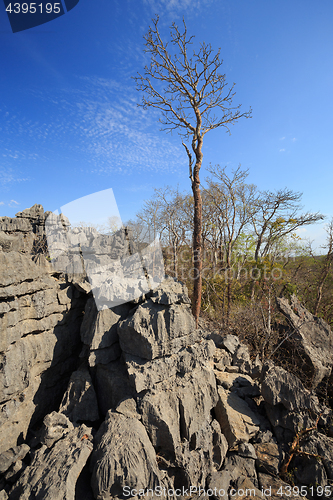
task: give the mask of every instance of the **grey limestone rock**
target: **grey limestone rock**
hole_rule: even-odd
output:
[[[189,306],[182,304],[174,304],[167,306],[156,304],[149,300],[138,307],[130,317],[120,322],[118,326],[118,331],[120,344],[122,351],[148,360],[172,354],[177,352],[184,347],[192,344],[199,339],[199,333],[195,328],[195,322]]]
[[[118,360],[105,364],[98,364],[96,367],[96,371],[94,379],[95,388],[97,396],[99,408],[102,416],[104,417],[109,409],[113,409],[116,408],[120,401],[126,398],[134,397],[136,393],[129,381],[126,368],[122,362]]]
[[[230,486],[231,478],[230,473],[225,470],[220,471],[213,471],[207,479],[207,490],[210,489],[214,492],[212,496],[217,500],[228,500],[229,496],[228,495],[228,491]],[[216,495],[215,493],[216,490]]]
[[[188,296],[188,291],[186,286],[181,282],[171,277],[169,277],[163,281],[160,286],[153,291],[149,295],[151,299],[154,303],[163,305],[182,304],[191,304],[190,300]]]
[[[234,335],[228,334],[222,338],[221,346],[228,350],[232,356],[233,355],[234,355],[240,344],[238,337]]]
[[[232,357],[230,353],[226,350],[224,349],[216,348],[213,359],[214,359],[215,370],[216,369],[221,371],[225,371],[226,366],[230,366],[232,362]]]
[[[70,421],[64,414],[53,411],[51,414],[46,415],[43,422],[43,426],[40,439],[40,442],[48,448],[52,447],[53,444],[60,439],[61,439],[73,429],[73,425]]]
[[[264,494],[267,499],[272,500],[281,500],[281,493],[290,491],[290,485],[282,480],[278,477],[266,474],[259,472],[258,475],[259,483],[261,490]],[[296,489],[293,493],[292,498],[295,500],[299,500],[308,498],[310,497],[305,497],[298,494]]]
[[[292,295],[290,305],[287,299],[277,298],[277,303],[280,310],[286,317],[294,330],[293,339],[297,341],[298,345],[298,349],[301,349],[312,367],[313,375],[312,387],[315,388],[321,382],[324,377],[328,377],[331,373],[333,364],[333,356],[332,352],[333,344],[333,334],[331,329],[327,323],[322,319],[312,315],[299,301],[295,295]]]
[[[77,479],[87,460],[92,451],[92,437],[89,429],[84,425],[70,430],[66,435],[55,442],[52,447],[48,448],[45,445],[36,451],[32,464],[26,468],[10,492],[9,497],[10,500],[75,500],[75,488]]]
[[[21,444],[23,445],[13,447],[8,450],[7,450],[0,455],[0,473],[3,473],[9,469],[9,467],[17,461],[22,460],[26,455],[29,452],[30,448],[27,444]]]
[[[210,361],[215,349],[214,345],[212,341],[203,341],[182,349],[177,353],[162,358],[158,358],[150,361],[131,355],[125,353],[124,357],[126,361],[126,365],[130,380],[138,393],[144,390],[153,388],[155,384],[159,383],[178,374],[185,374],[191,372],[197,367],[206,366]]]
[[[250,359],[250,355],[248,347],[242,344],[240,344],[237,348],[237,349],[233,355],[233,364],[234,366],[238,366],[240,370],[240,372],[245,373],[251,373],[252,367],[252,363]]]
[[[217,395],[215,378],[212,370],[205,367],[201,367],[181,376],[176,376],[157,385],[142,397],[139,405],[143,422],[154,446],[160,449],[164,449],[176,457],[181,438],[195,443],[199,442],[202,430],[211,419],[210,412],[217,402]]]
[[[218,387],[219,400],[215,410],[216,417],[220,424],[221,428],[227,439],[230,447],[231,447],[242,442],[247,442],[256,435],[259,430],[260,421],[256,414],[252,411],[246,402],[234,393],[227,391],[221,387]]]
[[[282,455],[276,443],[270,442],[268,443],[255,443],[254,446],[256,452],[257,458],[256,463],[257,471],[266,474],[270,474],[274,476],[278,476],[280,466],[282,461]]]
[[[78,421],[95,421],[99,419],[98,405],[95,391],[88,369],[83,367],[72,373],[67,389],[64,395],[58,412],[61,413],[68,417],[69,420],[74,423]]]
[[[257,475],[255,463],[254,459],[247,457],[243,457],[233,452],[226,458],[224,466],[224,470],[231,470],[235,469],[239,471],[240,475],[244,476],[248,478],[252,481],[254,485],[258,486]]]
[[[238,447],[237,453],[242,457],[247,458],[251,458],[256,459],[257,457],[256,450],[255,452],[255,447],[250,443],[241,443]]]
[[[317,474],[317,476],[313,477],[313,483],[317,477],[317,480],[324,478],[324,471],[330,483],[333,479],[333,439],[317,431],[314,431],[303,438],[300,449],[306,453],[307,453],[321,457],[319,461],[314,457],[299,457],[295,458],[296,468],[298,464],[299,474],[302,474],[302,469],[305,468],[304,474],[308,477],[311,470]],[[313,467],[316,461],[322,467]]]
[[[263,494],[261,490],[259,490],[250,478],[244,475],[240,475],[235,482],[234,487],[232,498],[234,498],[237,500],[241,500],[250,499],[254,497],[257,497],[263,500],[268,500],[268,498]]]
[[[33,262],[29,256],[18,252],[0,252],[0,408],[0,453],[17,444],[18,437],[25,438],[29,425],[44,417],[46,413],[57,407],[74,366],[79,344],[79,329],[82,306],[80,299],[73,296],[72,289],[66,282],[54,278],[42,267]],[[21,221],[27,220],[22,216]]]
[[[98,311],[96,320],[93,329],[93,333],[91,342],[90,346],[92,350],[100,349],[108,347],[117,342],[118,342],[117,325],[120,315],[118,315],[111,309],[103,309],[105,310]]]
[[[160,485],[160,475],[156,459],[155,451],[141,422],[136,418],[130,418],[118,413],[109,411],[105,420],[95,437],[95,447],[91,458],[92,480],[92,486],[96,499],[110,500],[115,497],[123,497],[123,487],[134,488],[138,490],[147,488],[152,489]]]
[[[220,385],[226,389],[231,390],[235,390],[241,387],[254,387],[254,382],[250,376],[243,374],[238,373],[222,372],[217,370],[214,372],[217,380],[217,384]]]
[[[180,417],[178,398],[174,390],[169,389],[164,391],[158,390],[151,390],[145,395],[140,403],[140,412],[142,415],[142,422],[146,429],[150,439],[153,445],[156,450],[162,450],[170,454],[175,458],[176,450],[180,443],[180,429],[179,425]]]
[[[274,406],[280,403],[288,410],[295,411],[306,409],[318,410],[318,400],[305,388],[300,380],[296,376],[291,374],[282,368],[274,365],[272,362],[267,362],[264,366],[262,376],[261,392],[264,399],[270,405]]]
[[[134,398],[125,398],[119,402],[115,410],[116,412],[121,414],[127,417],[140,419],[141,418],[137,410],[137,406],[136,402]]]
[[[32,220],[37,220],[37,221],[45,219],[45,215],[44,211],[43,206],[39,204],[36,204],[31,207],[24,210],[15,214],[17,218],[26,218]]]
[[[89,355],[88,362],[90,367],[94,367],[99,364],[105,365],[109,363],[118,359],[121,354],[121,350],[118,342],[104,349],[91,350]]]

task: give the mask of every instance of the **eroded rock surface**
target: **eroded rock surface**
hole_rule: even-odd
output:
[[[107,500],[116,497],[123,497],[123,487],[141,489],[154,489],[160,485],[160,474],[154,449],[149,439],[145,428],[137,418],[132,418],[109,411],[105,420],[95,437],[95,449],[91,458],[92,478],[92,485],[95,497]]]
[[[65,436],[59,439],[49,448],[45,445],[40,448],[36,453],[30,466],[26,468],[20,478],[11,491],[9,495],[10,500],[75,500],[75,488],[77,480],[93,448],[90,429],[83,425],[69,431]]]
[[[315,388],[323,379],[331,374],[333,363],[333,355],[332,351],[333,345],[333,334],[328,324],[322,319],[312,315],[300,302],[295,295],[291,295],[290,304],[287,299],[277,298],[277,303],[280,310],[286,317],[294,331],[292,337],[298,344],[313,370],[313,374],[312,387]]]
[[[36,244],[43,245],[45,215],[41,206],[37,205],[13,218],[0,218],[0,355],[2,366],[0,374],[0,498],[14,500],[96,499],[127,498],[123,489],[188,488],[211,488],[214,500],[226,499],[251,497],[280,498],[277,488],[288,486],[279,477],[280,469],[300,428],[316,427],[299,444],[306,455],[294,454],[290,466],[295,484],[327,483],[333,480],[333,438],[327,435],[333,427],[331,410],[323,406],[298,378],[269,361],[262,367],[260,360],[251,358],[249,349],[235,335],[195,328],[186,286],[169,277],[155,290],[147,291],[130,303],[107,308],[106,303],[119,289],[110,289],[112,282],[105,282],[99,297],[105,308],[97,309],[86,274],[66,275],[54,271],[43,254],[30,255]],[[100,266],[96,271],[98,279],[103,279],[103,268],[123,252],[126,259],[131,254],[125,230],[112,238],[97,237],[87,230],[83,241],[78,231],[73,231],[72,237],[84,252],[88,263]],[[330,365],[319,354],[315,360],[317,382],[323,374],[328,375]],[[200,500],[198,491],[192,494],[193,500]],[[77,251],[78,265],[83,262]]]

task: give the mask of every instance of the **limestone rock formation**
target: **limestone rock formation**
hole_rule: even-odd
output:
[[[153,489],[160,485],[160,474],[156,458],[156,454],[143,425],[137,418],[131,418],[115,412],[109,411],[105,420],[95,437],[95,448],[91,459],[92,477],[92,487],[96,498],[102,498],[106,500],[122,496],[124,486],[130,489],[134,488],[138,490]]]
[[[84,424],[71,430],[63,437],[57,440],[52,447],[43,446],[36,452],[31,465],[26,468],[21,476],[10,492],[9,497],[10,500],[32,500],[33,498],[37,500],[75,500],[75,489],[77,478],[80,474],[93,448],[90,430]]]
[[[72,286],[58,280],[43,272],[43,268],[35,264],[28,255],[17,252],[0,253],[0,363],[2,367],[0,374],[0,452],[16,445],[17,439],[21,434],[24,439],[31,420],[36,421],[61,398],[69,377],[77,361],[77,351],[80,345],[79,326],[85,300],[75,293]]]
[[[300,302],[295,295],[292,295],[289,305],[288,299],[277,298],[277,303],[280,310],[286,317],[294,331],[292,337],[298,344],[298,349],[301,349],[313,371],[312,387],[315,388],[323,379],[331,374],[333,363],[333,334],[328,324],[320,318],[313,316]]]
[[[291,457],[295,485],[327,484],[333,480],[333,451],[332,412],[294,375],[268,360],[263,366],[258,358],[252,359],[249,349],[233,334],[195,328],[186,286],[169,276],[156,290],[145,291],[138,299],[112,307],[97,307],[85,274],[66,274],[50,267],[45,255],[38,250],[44,243],[45,215],[42,206],[37,205],[20,213],[14,219],[0,218],[0,500],[97,500],[141,498],[140,490],[152,490],[151,498],[161,498],[158,492],[164,488],[183,498],[225,500],[255,497],[278,500],[288,486],[279,475],[299,430],[313,427],[299,444],[300,453]],[[88,230],[85,241],[77,232],[72,234],[86,254],[87,261],[103,265],[120,252],[127,258],[129,254],[128,239],[118,233],[113,239],[90,237]],[[330,353],[322,354],[318,345],[307,336],[289,310],[290,316],[313,363],[316,383],[330,372]],[[110,298],[110,283],[104,283],[100,301]],[[321,339],[331,335],[319,321]],[[164,498],[176,497],[169,493]]]

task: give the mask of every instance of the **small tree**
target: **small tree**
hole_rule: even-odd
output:
[[[215,208],[216,214],[223,223],[224,231],[224,256],[226,268],[226,273],[229,273],[233,266],[232,259],[232,255],[235,248],[245,229],[251,220],[257,209],[257,197],[256,186],[250,184],[246,184],[245,181],[248,175],[248,171],[243,171],[239,166],[229,177],[224,168],[217,165],[208,169],[215,179],[211,178],[207,178],[208,187],[206,191],[206,195]],[[231,297],[231,277],[228,275],[227,290],[227,322],[230,317]]]
[[[194,36],[187,36],[187,29],[184,19],[182,32],[173,22],[170,31],[170,37],[173,50],[168,43],[163,41],[158,29],[158,17],[156,17],[144,38],[146,47],[145,52],[150,55],[150,65],[145,67],[144,75],[139,74],[135,79],[139,91],[143,92],[142,105],[144,109],[151,107],[159,109],[162,113],[162,130],[169,132],[176,130],[184,138],[182,143],[187,153],[189,164],[189,172],[194,200],[194,229],[193,233],[194,283],[193,311],[197,326],[201,304],[202,272],[202,204],[199,174],[203,158],[202,150],[204,137],[206,133],[219,127],[223,127],[230,133],[230,125],[236,122],[240,117],[250,117],[251,110],[245,113],[241,113],[240,106],[232,106],[232,102],[235,95],[233,83],[229,89],[224,75],[219,72],[223,62],[220,58],[220,48],[215,55],[210,44],[202,43],[198,51],[190,50]],[[185,143],[184,139],[188,139],[190,143],[190,149]],[[194,155],[193,159],[191,149]]]

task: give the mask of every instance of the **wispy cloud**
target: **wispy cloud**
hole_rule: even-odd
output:
[[[125,86],[111,79],[78,77],[77,88],[66,89],[57,95],[54,91],[49,94],[38,95],[39,99],[46,100],[54,106],[54,116],[45,117],[44,122],[21,121],[15,124],[17,130],[34,144],[39,154],[44,160],[53,148],[64,156],[64,150],[73,155],[84,156],[86,162],[90,164],[92,172],[108,173],[117,172],[125,175],[134,171],[162,171],[175,172],[178,168],[180,155],[186,160],[180,145],[174,143],[170,138],[158,130],[158,114],[153,110],[145,111],[137,106],[140,97],[133,86]]]
[[[14,171],[14,169],[6,165],[7,161],[1,160],[2,165],[0,167],[0,184],[3,188],[13,183],[18,182],[22,182],[28,180],[28,178],[21,177],[21,172],[17,171]]]
[[[293,141],[291,142],[296,142],[297,139],[295,137],[291,139]]]
[[[281,142],[283,140],[285,140],[285,136],[281,137],[280,138]]]
[[[186,9],[190,9],[193,13],[193,9],[198,9],[198,8],[207,6],[207,4],[211,3],[211,0],[144,0],[144,4],[148,5],[157,12],[164,12],[165,10],[170,11],[177,11]]]
[[[285,152],[285,149],[279,149],[279,152]]]
[[[15,200],[14,201],[13,199],[8,202],[1,201],[0,204],[0,206],[15,207],[18,205],[20,205],[20,203]]]

